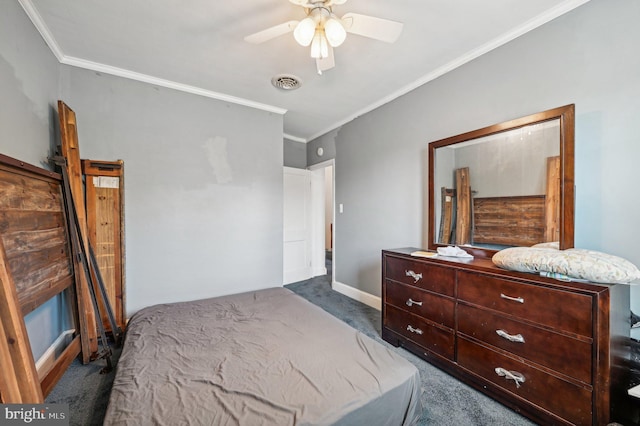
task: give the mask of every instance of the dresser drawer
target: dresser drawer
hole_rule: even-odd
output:
[[[458,364],[467,369],[515,395],[556,414],[575,424],[592,424],[592,393],[589,389],[575,385],[566,381],[511,358],[460,337],[458,341]],[[505,371],[524,378],[524,382],[517,386],[515,380],[509,379],[504,375]]]
[[[494,346],[589,384],[592,383],[591,369],[592,351],[592,346],[590,342],[582,341],[550,331],[509,319],[486,310],[460,304],[458,308],[458,331]]]
[[[450,299],[427,292],[418,288],[386,280],[385,287],[385,299],[387,303],[406,311],[431,320],[447,327],[453,328],[455,324],[454,319],[454,314],[455,304],[453,299]]]
[[[460,271],[458,279],[458,295],[459,299],[512,315],[530,321],[554,328],[592,338],[592,297],[575,293],[522,283],[505,279],[501,279],[474,273]]]
[[[453,297],[455,294],[455,270],[438,266],[427,264],[423,262],[386,256],[385,259],[385,270],[386,278],[399,282],[411,285]]]
[[[429,350],[453,361],[454,355],[454,343],[455,341],[453,331],[440,328],[420,317],[409,313],[390,305],[385,305],[385,311],[384,326]]]

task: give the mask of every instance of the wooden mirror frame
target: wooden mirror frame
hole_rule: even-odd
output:
[[[433,250],[448,245],[436,242],[436,230],[434,205],[435,199],[434,185],[435,167],[435,152],[437,148],[453,145],[538,123],[559,119],[560,129],[560,194],[559,219],[560,225],[559,248],[562,250],[573,247],[574,243],[574,163],[575,155],[574,151],[575,127],[575,104],[565,106],[549,110],[501,123],[429,143],[428,154],[429,167],[428,174],[428,249]],[[477,257],[492,257],[498,250],[472,246],[464,246],[464,250]]]

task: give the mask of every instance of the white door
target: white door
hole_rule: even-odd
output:
[[[284,284],[295,282],[311,278],[312,274],[311,258],[311,174],[308,170],[284,167],[284,201],[283,278]]]

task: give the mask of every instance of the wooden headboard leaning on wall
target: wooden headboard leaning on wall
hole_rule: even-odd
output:
[[[78,314],[74,270],[75,266],[71,250],[60,175],[0,154],[0,371],[0,400],[4,403],[41,403],[70,364],[80,352],[80,330],[85,328],[77,326],[72,341],[53,363],[43,367],[37,372],[23,317],[50,299],[66,290],[76,324],[82,324]]]
[[[473,198],[473,243],[499,244],[509,246],[531,246],[538,243],[560,241],[560,156],[547,157],[545,187],[545,194],[539,195]]]
[[[496,244],[510,246],[530,246],[544,241],[545,227],[545,195],[534,195],[530,196],[491,197],[483,198],[473,198],[473,242],[477,244]]]
[[[545,242],[556,242],[560,240],[560,156],[547,157],[544,187],[544,194],[488,197],[473,197],[472,185],[470,181],[470,172],[468,167],[455,169],[455,188],[441,187],[442,213],[438,241],[448,245],[455,240],[456,244],[474,244],[496,246],[528,246]],[[451,230],[455,215],[455,228]]]

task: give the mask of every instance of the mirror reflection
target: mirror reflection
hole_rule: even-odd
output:
[[[448,245],[464,246],[465,251],[478,257],[490,257],[502,248],[517,246],[529,246],[540,243],[555,244],[561,251],[574,246],[574,141],[575,105],[570,104],[429,143],[428,218],[429,239],[427,247],[431,250]]]
[[[555,119],[435,149],[434,196],[436,220],[436,242],[442,244],[468,245],[496,249],[512,246],[529,246],[537,243],[559,241],[560,141],[560,119]]]

